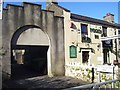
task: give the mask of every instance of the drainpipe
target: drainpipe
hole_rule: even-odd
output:
[[[118,60],[118,56],[117,49],[117,39],[115,39],[115,46],[116,56],[116,60]]]
[[[94,83],[94,68],[92,66],[92,83]]]

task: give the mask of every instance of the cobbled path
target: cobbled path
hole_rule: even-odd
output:
[[[45,76],[40,76],[29,78],[18,80],[12,80],[4,81],[3,84],[3,89],[5,88],[9,90],[10,89],[12,88],[12,89],[13,90],[13,88],[23,88],[30,89],[28,90],[39,88],[45,88],[45,89],[49,88],[50,90],[53,89],[60,89],[69,88],[74,86],[78,86],[90,83],[88,82],[86,82],[79,79],[72,78],[72,77],[61,76],[57,77],[59,76],[55,77],[48,77],[47,75]]]

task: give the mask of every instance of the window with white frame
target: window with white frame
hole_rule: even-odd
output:
[[[107,36],[107,27],[102,27],[102,36],[105,37]]]
[[[81,24],[81,34],[84,35],[88,35],[88,25],[86,24]]]

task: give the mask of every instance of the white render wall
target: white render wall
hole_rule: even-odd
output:
[[[92,70],[91,69],[92,67],[97,68],[95,67],[99,64],[103,65],[103,50],[102,43],[100,39],[101,38],[101,34],[97,33],[90,32],[90,28],[92,28],[102,30],[102,25],[99,25],[88,22],[80,21],[76,21],[72,20],[69,18],[70,14],[70,12],[67,12],[63,10],[64,12],[64,29],[65,45],[65,74],[66,76],[70,76],[82,79],[84,78],[88,78],[86,79],[89,80],[91,79],[87,77],[84,77],[85,76],[80,73],[82,73],[81,69],[87,67],[91,70],[85,71],[88,69],[83,70],[83,72],[86,72],[86,76],[87,76],[89,73],[91,78],[91,73],[88,72]],[[88,26],[88,37],[91,38],[91,42],[93,43],[82,43],[81,41],[82,37],[81,39],[81,24],[87,24]],[[77,58],[70,58],[70,53],[69,46],[70,46],[73,45],[77,47]],[[83,64],[82,61],[82,51],[89,51],[89,59],[88,64]],[[117,33],[118,31],[118,30],[114,28],[108,27],[107,28],[107,35],[110,36],[115,35],[115,29]],[[114,62],[112,61],[116,59],[116,55],[109,51],[110,61],[111,64]],[[75,24],[77,28],[77,30],[70,28],[71,24],[71,22]],[[81,49],[81,53],[80,50],[80,48],[92,48],[94,49],[94,53],[89,49]],[[98,76],[96,75],[97,73],[96,71],[95,76],[95,81],[98,81]],[[115,50],[115,44],[113,39],[113,50]],[[95,35],[98,35],[99,37],[99,39],[95,39]],[[106,79],[109,79],[107,80],[111,79],[111,77]],[[116,73],[118,70],[119,69],[116,69]],[[112,75],[108,75],[107,74],[105,75],[110,76]],[[97,46],[100,45],[100,47]],[[79,29],[80,31],[78,31]],[[117,79],[117,76],[116,77]]]

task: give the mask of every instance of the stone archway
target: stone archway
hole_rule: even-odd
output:
[[[35,76],[40,75],[46,75],[50,72],[51,72],[49,68],[50,68],[51,63],[50,58],[50,40],[47,34],[38,27],[34,26],[26,26],[22,27],[16,31],[13,35],[11,42],[11,69],[12,77],[15,78],[23,78]]]
[[[2,37],[2,49],[3,53],[2,58],[2,73],[3,71],[5,75],[3,76],[6,76],[10,78],[11,74],[11,41],[12,37],[17,36],[18,33],[18,37],[19,36],[21,32],[20,32],[22,29],[23,28],[25,29],[23,31],[27,29],[32,28],[38,28],[42,30],[44,31],[42,32],[46,32],[49,37],[50,42],[50,46],[49,47],[48,52],[50,52],[50,55],[47,55],[51,58],[48,58],[48,63],[51,63],[47,65],[49,69],[48,72],[48,76],[54,76],[65,75],[65,62],[64,41],[64,18],[62,17],[55,16],[53,11],[46,10],[42,10],[41,5],[37,4],[30,3],[26,2],[25,2],[20,6],[14,5],[10,5],[12,4],[7,5],[6,9],[3,10],[3,14]],[[13,47],[15,44],[16,46],[17,38],[14,39],[12,43]],[[18,40],[18,44],[20,44],[21,40],[24,40],[22,39],[20,40]],[[29,44],[31,43],[30,41]],[[26,43],[21,43],[24,44]],[[20,28],[21,30],[19,30]],[[29,28],[28,27],[29,25]]]

